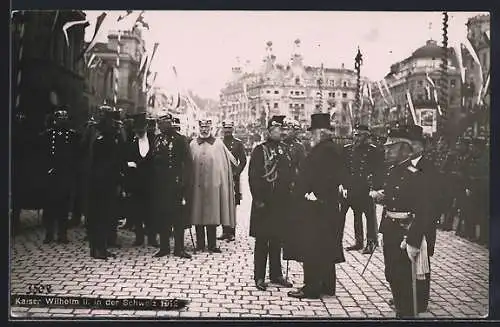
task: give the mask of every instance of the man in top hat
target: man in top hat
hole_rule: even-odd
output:
[[[265,279],[267,262],[269,257],[270,282],[289,288],[293,285],[283,277],[281,266],[281,260],[282,244],[285,239],[285,228],[289,223],[292,183],[293,179],[292,160],[287,146],[281,141],[283,124],[285,116],[273,116],[268,123],[268,139],[255,147],[250,157],[249,168],[249,183],[252,200],[250,223],[250,236],[255,237],[254,262],[254,279],[256,287],[260,290],[267,290]]]
[[[348,251],[353,250],[362,250],[363,248],[363,254],[370,254],[374,251],[377,241],[377,222],[375,206],[373,200],[369,195],[370,190],[380,185],[379,180],[384,167],[384,161],[383,152],[378,150],[377,146],[369,142],[370,136],[369,128],[365,125],[357,124],[353,131],[353,143],[344,146],[345,155],[349,170],[349,178],[346,186],[347,190],[347,203],[344,203],[342,210],[344,216],[347,211],[349,206],[353,209],[354,217],[355,244],[347,248]],[[367,243],[364,249],[363,223],[362,219],[363,213],[366,218],[366,235]]]
[[[41,137],[42,163],[45,174],[44,179],[46,192],[44,193],[43,220],[46,232],[44,243],[49,243],[54,241],[55,225],[57,224],[58,243],[68,243],[67,233],[68,223],[68,219],[71,203],[71,194],[75,185],[77,163],[79,152],[79,147],[78,134],[68,126],[69,122],[68,112],[65,107],[60,107],[53,113],[53,127],[49,128],[42,133]]]
[[[430,163],[426,163],[422,157],[423,147],[422,127],[415,125],[408,126],[397,126],[390,130],[385,147],[386,162],[389,166],[385,178],[384,189],[369,192],[373,198],[384,205],[384,214],[381,221],[379,232],[383,234],[383,248],[386,279],[389,283],[392,293],[397,317],[414,317],[420,312],[426,311],[429,297],[430,281],[430,258],[434,251],[436,224],[435,209],[432,188],[434,184],[435,174]]]
[[[126,188],[128,193],[130,193],[131,215],[136,236],[134,246],[140,246],[144,244],[144,226],[147,233],[149,245],[157,247],[156,234],[154,231],[152,219],[152,185],[154,176],[153,155],[153,140],[149,138],[146,132],[147,125],[146,112],[133,115],[133,131],[135,135],[127,144],[126,153],[127,168],[126,173]]]
[[[190,192],[192,176],[192,158],[186,138],[175,130],[173,126],[173,118],[171,114],[167,113],[158,118],[158,122],[160,133],[155,137],[153,152],[154,178],[153,182],[154,188],[154,218],[156,227],[156,231],[160,233],[160,250],[153,256],[160,257],[170,255],[170,237],[173,229],[175,242],[174,251],[174,255],[181,258],[191,259],[191,255],[186,252],[184,246],[184,229],[187,224],[187,217],[189,213],[187,209],[190,199]]]
[[[318,298],[322,295],[335,295],[336,289],[336,273],[335,264],[345,261],[342,245],[343,219],[339,211],[339,186],[346,181],[347,169],[346,164],[332,139],[333,135],[329,113],[319,113],[311,115],[312,150],[302,164],[295,190],[296,199],[293,203],[294,218],[292,223],[293,233],[288,240],[295,243],[295,260],[303,262],[304,276],[304,287],[288,293],[289,296],[297,298]]]
[[[234,183],[235,200],[235,204],[239,206],[242,196],[240,189],[240,177],[241,173],[246,165],[247,161],[245,149],[243,142],[233,136],[234,128],[234,122],[226,120],[222,122],[223,132],[223,142],[232,154],[236,160],[237,164],[232,166],[233,179]],[[222,240],[226,240],[229,242],[235,240],[235,227],[223,226],[223,234],[217,239]]]
[[[87,223],[90,254],[93,258],[100,259],[105,259],[116,256],[107,250],[110,246],[117,245],[116,240],[117,214],[117,204],[120,192],[120,184],[122,180],[121,174],[126,164],[124,153],[125,140],[124,136],[121,132],[121,125],[119,122],[119,113],[111,108],[104,108],[104,118],[98,124],[96,133],[91,145],[91,158],[89,179],[88,202],[88,215]]]
[[[191,224],[196,226],[197,249],[201,251],[205,250],[205,229],[208,243],[208,251],[212,253],[220,253],[221,251],[216,244],[216,227],[220,225],[232,228],[235,226],[235,212],[236,210],[232,169],[232,164],[236,165],[237,163],[235,158],[220,139],[216,138],[212,135],[212,121],[208,119],[203,119],[199,121],[199,136],[191,141],[190,146],[193,157],[193,183],[191,213]]]

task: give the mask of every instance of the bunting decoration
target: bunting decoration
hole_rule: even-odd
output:
[[[108,14],[104,12],[99,16],[97,17],[96,21],[95,30],[93,36],[91,40],[87,46],[80,54],[77,60],[84,58],[85,54],[92,49],[96,42],[96,37],[98,33],[103,22],[107,15]]]
[[[135,26],[137,26],[139,24],[141,25],[148,30],[149,30],[149,24],[144,21],[144,11],[142,11],[139,15],[134,25]]]
[[[117,19],[117,22],[119,22],[127,17],[134,12],[132,11],[134,10],[126,10],[126,14],[124,16],[120,15],[119,16]]]
[[[92,69],[93,69],[99,66],[103,63],[102,59],[100,57],[89,67]]]
[[[87,67],[90,67],[93,61],[96,56],[96,55],[97,54],[93,53],[92,54],[89,60],[88,59]]]
[[[372,94],[371,83],[368,83],[368,95],[371,105],[374,106],[374,100],[372,96]]]
[[[68,34],[67,30],[72,27],[78,25],[85,25],[85,27],[89,25],[89,22],[86,20],[82,20],[78,21],[73,21],[65,23],[62,29],[63,31],[66,43],[66,44],[69,48],[69,41]]]
[[[22,66],[23,52],[24,42],[25,25],[23,17],[25,13],[23,12],[25,11],[20,11],[19,16],[20,14],[21,20],[20,18],[19,33],[19,45],[17,65],[18,69],[17,70],[16,85],[16,89],[17,93],[16,96],[15,105],[16,111],[18,110],[20,105],[21,95],[20,89],[22,78]]]
[[[414,124],[417,125],[417,120],[415,111],[411,97],[410,91],[408,89],[406,92],[406,95],[410,111]]]
[[[114,105],[117,106],[118,97],[119,77],[120,56],[121,50],[121,33],[122,32],[118,31],[117,40],[117,48],[116,61],[114,81],[114,93],[113,97],[114,101]]]
[[[352,104],[351,102],[348,102],[348,114],[350,119],[351,127],[354,127],[355,123],[354,125],[354,117],[353,113]]]
[[[356,79],[356,88],[357,86],[355,97],[355,101],[356,109],[359,111],[362,106],[361,88],[360,71],[362,63],[362,54],[361,54],[359,46],[358,45],[357,53],[355,57],[355,61]]]
[[[377,81],[377,85],[380,93],[382,97],[385,104],[388,105],[389,105],[389,104],[386,98],[380,82],[381,81]]]
[[[391,92],[390,91],[387,81],[386,82],[385,77],[382,81],[387,93],[388,93],[389,96],[391,100],[391,103],[394,104],[395,102]]]
[[[472,57],[478,70],[477,74],[479,87],[478,93],[477,104],[480,104],[482,91],[484,85],[483,72],[482,66],[477,54],[469,39],[467,38],[466,37],[464,44],[465,48],[469,53]]]

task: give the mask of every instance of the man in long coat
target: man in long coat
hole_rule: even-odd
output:
[[[311,119],[311,128],[313,135],[313,146],[302,166],[296,188],[297,207],[296,214],[293,224],[297,235],[292,239],[301,244],[294,249],[301,249],[296,254],[296,260],[303,262],[305,285],[300,289],[288,293],[289,296],[299,298],[319,298],[322,294],[335,295],[336,287],[336,275],[335,264],[345,261],[342,245],[342,219],[339,209],[339,187],[346,179],[346,164],[332,139],[332,135],[329,114],[312,114]]]
[[[418,312],[426,311],[429,297],[430,281],[430,262],[429,258],[434,252],[437,212],[433,197],[435,193],[431,191],[435,184],[436,176],[432,164],[426,163],[422,157],[422,127],[414,126],[399,126],[391,130],[385,145],[387,163],[392,165],[388,168],[383,189],[371,192],[374,199],[384,204],[384,213],[380,225],[379,232],[383,234],[383,248],[385,268],[385,276],[390,286],[396,311],[396,318],[413,317],[418,313],[414,311],[413,302],[413,278],[415,278],[417,303],[415,304]]]
[[[132,218],[135,229],[135,246],[140,246],[144,244],[145,229],[146,229],[149,245],[157,247],[156,234],[153,225],[152,199],[153,193],[153,189],[152,185],[154,178],[153,153],[153,140],[149,138],[146,132],[147,123],[146,118],[146,112],[134,116],[132,131],[135,135],[130,138],[127,145],[125,154],[127,162],[126,179],[126,189],[130,193],[131,209],[130,217]]]
[[[172,125],[173,119],[172,114],[168,113],[159,118],[159,124],[160,132],[156,137],[154,143],[153,155],[154,173],[154,205],[156,226],[157,230],[160,234],[160,250],[153,256],[158,257],[162,257],[170,254],[170,236],[173,229],[174,232],[174,256],[188,259],[192,256],[186,252],[184,246],[184,231],[187,220],[186,206],[188,206],[192,172],[192,160],[189,147],[186,138],[178,133]]]
[[[200,135],[191,141],[190,146],[193,159],[193,176],[191,214],[191,224],[196,226],[197,250],[201,251],[205,250],[205,230],[206,232],[209,253],[221,253],[221,249],[216,246],[216,229],[218,225],[234,228],[235,224],[235,201],[234,186],[231,163],[236,165],[235,158],[220,139],[216,138],[212,135],[212,121],[207,119],[199,120]]]
[[[281,130],[285,116],[273,116],[268,123],[268,139],[255,147],[251,155],[249,165],[249,184],[252,197],[252,204],[250,222],[250,236],[255,237],[254,264],[254,279],[258,290],[266,290],[268,285],[265,283],[266,267],[269,256],[270,282],[286,287],[293,286],[282,276],[281,260],[282,243],[285,237],[284,230],[286,226],[289,213],[287,209],[290,205],[293,176],[292,162],[288,148],[281,140]]]

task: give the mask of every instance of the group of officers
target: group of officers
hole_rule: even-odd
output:
[[[268,123],[266,140],[255,147],[250,156],[248,174],[252,203],[250,219],[250,236],[255,238],[254,263],[255,286],[262,291],[268,289],[265,279],[268,257],[270,282],[286,287],[293,286],[282,274],[281,258],[303,262],[304,274],[304,287],[288,293],[293,298],[318,298],[323,295],[336,295],[335,264],[344,262],[343,239],[346,212],[351,207],[354,213],[355,243],[345,250],[360,250],[365,254],[372,254],[379,244],[376,233],[382,233],[386,278],[390,285],[397,317],[410,317],[427,310],[430,280],[430,258],[433,254],[436,235],[436,223],[445,209],[438,205],[441,191],[439,174],[425,155],[425,144],[421,126],[400,124],[391,129],[383,147],[370,142],[370,131],[367,126],[356,124],[353,133],[353,143],[340,147],[333,141],[334,131],[328,114],[312,114],[310,127],[311,143],[309,148],[298,138],[301,127],[299,123],[284,116],[273,116]],[[110,107],[102,107],[102,119],[89,121],[85,135],[80,135],[68,127],[68,112],[63,109],[54,112],[54,124],[42,134],[46,183],[52,187],[44,206],[45,243],[53,242],[56,224],[58,228],[58,242],[67,243],[68,216],[73,177],[84,152],[87,163],[82,180],[86,196],[84,207],[91,256],[97,260],[116,256],[108,249],[117,245],[118,199],[124,196],[129,198],[131,205],[127,211],[127,223],[136,232],[135,246],[143,245],[146,237],[149,245],[160,248],[155,257],[170,255],[170,237],[173,232],[175,241],[174,255],[183,258],[192,258],[184,249],[184,231],[192,225],[187,203],[192,197],[193,168],[192,145],[214,144],[210,123],[200,121],[200,135],[192,140],[180,134],[171,113],[160,116],[157,122],[148,120],[145,113],[133,116],[132,133],[126,133],[119,112]],[[223,123],[224,133],[223,143],[230,153],[233,190],[229,194],[235,198],[231,205],[238,205],[241,199],[239,187],[240,176],[247,162],[243,144],[232,136],[233,124],[227,121]],[[230,242],[235,240],[235,224],[221,219],[218,224],[223,225],[223,233],[218,239]],[[215,245],[214,235],[207,227],[208,251],[216,253],[221,251]],[[204,232],[197,227],[197,249],[204,250]],[[375,207],[377,202],[385,208],[378,228]],[[366,220],[366,245],[363,229],[363,214]]]

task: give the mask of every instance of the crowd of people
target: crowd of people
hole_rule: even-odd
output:
[[[301,139],[302,129],[299,123],[284,116],[273,116],[268,122],[266,139],[252,149],[248,165],[248,178],[252,199],[249,234],[255,238],[254,261],[255,288],[265,291],[268,285],[265,281],[268,260],[270,282],[286,287],[293,286],[282,271],[282,259],[303,262],[305,287],[288,292],[289,297],[315,298],[336,293],[335,265],[345,261],[343,243],[345,216],[350,207],[354,213],[355,243],[344,250],[372,254],[379,245],[383,247],[386,279],[390,285],[397,317],[410,317],[427,310],[430,286],[430,257],[434,252],[437,227],[450,228],[450,219],[459,208],[459,232],[472,237],[472,224],[481,224],[481,235],[487,235],[488,198],[487,181],[487,147],[470,147],[471,152],[464,152],[464,142],[458,144],[456,151],[443,151],[441,143],[433,144],[426,140],[419,125],[396,124],[384,139],[374,137],[367,126],[358,124],[353,128],[352,143],[340,146],[335,141],[329,114],[311,115],[308,141]],[[145,113],[134,115],[130,123],[122,124],[119,112],[110,107],[102,107],[102,116],[98,121],[90,120],[84,134],[77,133],[68,127],[67,111],[60,109],[53,114],[53,125],[40,135],[44,176],[43,183],[50,186],[50,192],[44,194],[43,220],[46,231],[45,243],[67,243],[68,223],[79,224],[84,215],[91,257],[104,260],[117,255],[109,249],[121,246],[117,236],[118,218],[126,216],[126,228],[133,230],[136,236],[134,246],[148,245],[159,248],[154,257],[170,255],[170,237],[174,237],[174,255],[186,259],[191,258],[184,245],[184,233],[195,225],[196,237],[195,251],[221,252],[216,240],[235,241],[236,207],[241,202],[240,177],[247,163],[244,144],[233,136],[234,124],[229,121],[222,122],[223,138],[214,137],[212,120],[199,120],[199,134],[189,138],[179,133],[175,117],[167,113],[157,119],[148,119]],[[384,206],[381,224],[377,227],[376,203]],[[217,237],[217,226],[223,226],[223,234]],[[363,215],[366,220],[366,234],[363,230]],[[78,206],[70,204],[73,197]],[[70,196],[75,188],[77,196]],[[71,210],[72,220],[67,221]]]

